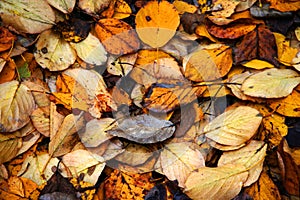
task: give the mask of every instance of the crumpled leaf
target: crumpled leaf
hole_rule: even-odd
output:
[[[231,16],[235,11],[235,9],[239,3],[238,1],[232,0],[218,0],[214,2],[215,7],[216,6],[221,6],[222,9],[220,10],[214,11],[213,10],[212,15],[220,17],[222,17],[226,18]]]
[[[203,130],[207,138],[211,139],[218,143],[225,145],[237,146],[242,144],[248,141],[256,132],[262,120],[262,116],[260,115],[259,111],[253,108],[246,106],[240,106],[229,110],[225,112],[218,116],[205,126]]]
[[[158,167],[158,172],[162,172],[169,180],[177,180],[180,187],[184,187],[184,183],[191,172],[197,169],[205,166],[205,161],[203,156],[199,150],[191,143],[185,142],[180,143],[170,143],[164,146],[163,150],[160,154],[158,162],[156,163],[156,167]]]
[[[224,151],[218,162],[218,166],[222,166],[230,164],[235,165],[243,165],[248,170],[249,174],[247,180],[243,185],[244,187],[248,186],[257,181],[261,173],[265,156],[266,156],[267,145],[262,141],[259,141],[253,140],[247,145],[237,150],[225,152]]]
[[[166,139],[172,136],[175,130],[175,128],[172,122],[166,120],[162,120],[146,114],[142,114],[137,116],[119,120],[117,127],[107,131],[109,134],[127,139],[135,142],[144,144],[151,143],[155,143]]]
[[[100,19],[97,23],[95,29],[97,36],[107,51],[112,54],[117,55],[121,55],[135,52],[139,49],[140,43],[137,37],[137,35],[133,28],[128,24],[118,19],[111,18],[109,19]]]
[[[16,80],[0,84],[1,91],[0,89],[0,132],[11,132],[21,128],[25,125],[30,121],[30,115],[35,107],[35,103],[32,95],[28,88],[22,83],[21,84]]]
[[[144,43],[154,48],[161,47],[165,45],[175,34],[176,30],[179,25],[180,21],[179,15],[175,7],[170,3],[166,1],[149,1],[145,6],[140,9],[136,15],[135,21],[136,25],[136,30],[139,37]]]
[[[42,33],[39,38],[36,44],[36,50],[34,53],[35,58],[39,65],[50,70],[51,71],[58,71],[63,70],[67,68],[72,64],[75,62],[77,56],[75,51],[68,42],[67,42],[57,34],[50,30],[47,30]]]
[[[47,29],[49,29],[54,25],[55,21],[55,15],[53,10],[48,4],[46,0],[41,0],[37,2],[36,0],[21,0],[17,1],[11,0],[4,0],[0,2],[0,16],[4,24],[9,25],[13,27],[18,31],[32,34],[39,33]]]
[[[101,65],[105,63],[107,59],[106,52],[104,48],[97,38],[90,33],[89,34],[83,41],[82,41],[78,43],[70,43],[72,47],[76,50],[78,57],[80,58],[87,63],[93,65]]]
[[[223,45],[214,47],[209,47],[209,46],[205,49],[198,50],[194,52],[187,56],[187,63],[184,74],[185,74],[185,77],[193,81],[199,82],[204,81],[214,80],[223,77],[228,73],[231,68],[233,62],[232,59],[232,50],[229,46]]]
[[[244,182],[245,182],[248,176],[248,172],[246,171],[244,166],[238,165],[227,165],[221,166],[216,168],[202,167],[196,171],[191,173],[188,177],[185,186],[184,193],[188,195],[191,199],[231,199],[235,197],[240,191]]]
[[[276,45],[275,38],[272,32],[264,26],[261,25],[253,31],[248,33],[249,34],[245,35],[241,42],[237,45],[235,50],[234,48],[235,57],[235,61],[238,65],[239,64],[245,61],[249,61],[254,59],[258,59],[267,61],[276,66],[278,66],[278,63],[276,59],[277,55],[277,49]]]
[[[273,68],[271,69],[267,69],[261,72],[252,75],[247,78],[243,83],[241,89],[244,94],[255,97],[272,98],[278,98],[287,96],[292,93],[294,87],[296,87],[300,82],[300,78],[299,74],[295,71],[290,69],[279,69]]]
[[[7,29],[3,27],[0,27],[0,52],[5,51],[11,48],[14,42],[17,38]],[[0,73],[1,71],[1,66],[0,68]]]
[[[29,179],[35,182],[36,184],[41,185],[51,178],[51,177],[53,173],[51,169],[53,166],[57,166],[59,161],[57,158],[50,158],[49,154],[45,153],[41,153],[43,154],[35,155],[31,155],[27,157],[24,161],[22,165],[22,167],[18,174],[18,176],[24,177]]]
[[[71,151],[75,145],[78,141],[77,139],[76,141],[77,134],[76,134],[78,130],[79,130],[83,127],[84,119],[80,116],[75,116],[72,114],[66,116],[58,131],[51,139],[49,145],[49,153],[51,157],[56,157],[61,156]]]
[[[293,64],[293,60],[294,58],[298,52],[297,48],[290,47],[290,41],[287,40],[285,36],[279,33],[273,33],[275,37],[276,41],[276,43],[278,51],[278,58],[279,62],[285,65],[290,66]]]
[[[79,136],[81,140],[85,147],[96,147],[111,138],[105,131],[112,127],[111,126],[115,120],[111,118],[103,118],[99,119],[94,119],[90,121],[86,124],[85,131],[83,132],[79,132]]]
[[[76,2],[76,0],[47,0],[47,1],[50,5],[54,7],[60,11],[66,14],[72,12]]]
[[[99,1],[89,0],[79,0],[78,3],[78,7],[90,14],[96,14],[104,10],[109,5],[110,1],[111,0],[103,0]]]

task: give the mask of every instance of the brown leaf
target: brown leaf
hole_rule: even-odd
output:
[[[202,24],[204,21],[204,15],[202,14],[192,13],[188,13],[186,12],[181,16],[180,21],[185,31],[190,34],[193,34],[197,26]]]
[[[95,29],[96,32],[98,37],[104,46],[107,51],[112,54],[119,55],[121,55],[131,53],[137,50],[138,50],[140,44],[136,33],[129,24],[117,19],[112,18],[110,19],[102,19],[98,21],[96,26]]]
[[[251,32],[246,35],[245,36],[242,40],[236,47],[234,51],[235,55],[235,60],[236,64],[239,64],[245,61],[249,61],[255,59],[259,59],[267,61],[275,65],[276,66],[278,66],[278,63],[276,59],[277,55],[277,49],[276,45],[275,38],[272,32],[264,26],[258,26],[258,28]]]
[[[16,36],[15,36],[10,32],[9,31],[9,30],[3,27],[0,27],[0,52],[10,49],[12,46],[14,41],[16,40]]]

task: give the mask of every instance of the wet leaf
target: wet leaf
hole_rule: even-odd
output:
[[[28,123],[30,119],[29,117],[35,106],[35,103],[32,95],[28,88],[23,84],[16,81],[13,81],[1,84],[0,85],[1,88],[0,93],[0,109],[1,113],[0,118],[0,132],[11,132],[16,130],[22,127]]]
[[[34,54],[35,58],[39,65],[50,70],[51,71],[58,71],[66,69],[72,64],[75,62],[76,58],[76,53],[68,42],[67,42],[57,34],[51,31],[52,30],[47,30],[42,33],[39,38],[36,44],[37,49]]]
[[[264,26],[258,26],[258,28],[244,36],[244,37],[241,42],[237,45],[235,51],[234,49],[235,57],[235,61],[237,64],[241,63],[245,61],[249,61],[254,59],[258,59],[267,61],[276,66],[278,66],[278,63],[276,59],[277,55],[277,49],[276,45],[275,38],[272,32]]]
[[[150,115],[145,114],[120,120],[118,123],[117,127],[112,129],[108,131],[109,134],[120,137],[125,138],[131,141],[144,144],[149,143],[155,143],[166,139],[171,137],[175,130],[175,128],[172,122],[165,120],[161,120]]]
[[[214,168],[205,167],[199,168],[196,172],[192,172],[186,180],[184,193],[193,199],[231,199],[237,195],[240,191],[244,182],[245,182],[248,176],[248,173],[243,166],[237,165],[227,165]]]
[[[146,44],[154,48],[161,47],[165,45],[174,35],[177,28],[180,22],[179,15],[176,9],[173,5],[166,1],[160,1],[162,2],[155,1],[151,1],[146,4],[146,6],[142,7],[138,12],[135,20],[136,26],[136,30],[140,39]]]
[[[223,153],[218,162],[218,166],[223,166],[228,164],[237,165],[243,165],[247,169],[249,174],[247,179],[244,183],[243,186],[249,186],[258,180],[259,177],[263,168],[263,165],[266,154],[267,146],[261,141],[252,140],[250,143],[243,147],[237,150],[226,152]]]
[[[42,0],[38,2],[34,0],[23,0],[19,1],[9,0],[5,0],[0,2],[0,15],[2,20],[6,25],[10,25],[20,32],[30,33],[32,34],[39,33],[45,30],[50,28],[54,25],[55,17],[54,12],[48,4],[46,0]]]
[[[95,29],[97,36],[98,37],[105,48],[109,53],[117,55],[121,55],[131,53],[137,51],[139,48],[140,44],[138,39],[136,33],[130,25],[118,19],[110,18],[112,19],[102,19],[97,22]]]
[[[247,106],[239,106],[241,107],[234,108],[225,112],[217,117],[204,127],[204,132],[207,137],[221,144],[226,145],[237,146],[242,144],[249,140],[256,132],[262,120],[262,118],[257,110]]]
[[[241,89],[244,94],[255,97],[272,98],[278,98],[287,96],[292,93],[293,88],[297,86],[300,82],[300,78],[298,73],[292,70],[288,69],[278,69],[272,68],[274,69],[268,69],[250,76],[243,82]]]
[[[205,166],[204,158],[200,151],[194,146],[190,143],[186,142],[187,143],[172,143],[165,145],[160,155],[158,162],[156,163],[156,167],[159,167],[159,172],[161,172],[170,180],[177,180],[180,187],[184,187],[184,183],[191,172],[197,169]]]

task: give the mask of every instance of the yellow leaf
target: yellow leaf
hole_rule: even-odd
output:
[[[270,68],[274,68],[274,65],[270,64],[269,62],[256,59],[255,59],[253,60],[252,60],[248,62],[242,64],[243,66],[254,69],[259,69],[257,70],[261,69]]]
[[[280,0],[270,0],[271,6],[270,4],[270,8],[272,8],[278,10],[282,12],[292,11],[296,11],[300,9],[300,2],[298,1],[292,1],[288,2],[290,1]]]
[[[132,12],[130,7],[126,1],[122,0],[117,0],[115,4],[114,11],[113,19],[114,18],[119,19],[123,19],[128,17],[130,16]]]
[[[197,7],[193,5],[187,3],[187,2],[179,0],[175,0],[173,3],[173,4],[179,13],[179,14],[183,14],[185,12],[191,13],[195,13],[197,11]]]
[[[237,146],[242,144],[248,141],[256,132],[262,120],[262,116],[260,116],[259,111],[253,108],[246,106],[240,106],[229,110],[218,116],[214,119],[208,124],[204,128],[204,134],[209,138],[213,140],[218,143],[225,145]]]
[[[278,98],[287,96],[292,92],[293,88],[297,86],[300,82],[300,77],[298,73],[290,69],[279,69],[274,68],[270,69],[267,69],[261,72],[252,75],[247,78],[243,83],[241,89],[244,94],[255,97],[270,98]]]
[[[174,35],[178,26],[179,26],[180,20],[179,15],[176,9],[173,5],[166,1],[150,1],[143,7],[139,10],[137,14],[135,19],[136,25],[136,30],[141,40],[145,43],[154,48],[161,47],[165,45]]]
[[[207,199],[231,199],[235,197],[240,191],[242,187],[248,176],[248,173],[243,166],[239,165],[227,165],[221,166],[216,168],[202,167],[196,171],[191,173],[188,177],[185,186],[184,193],[188,195],[192,199],[202,200]]]
[[[11,176],[8,180],[9,189],[11,193],[18,195],[22,197],[25,197],[25,194],[23,182],[22,183],[21,179],[15,176]]]
[[[237,150],[226,152],[223,153],[218,162],[218,166],[223,166],[228,164],[237,165],[243,165],[248,170],[249,174],[247,179],[244,183],[243,186],[248,186],[257,181],[261,173],[263,166],[264,161],[266,154],[267,146],[263,141],[259,141],[253,140],[250,143],[243,147]]]
[[[280,62],[285,65],[290,66],[293,64],[293,60],[298,52],[298,51],[296,48],[290,47],[290,42],[287,40],[286,39],[284,35],[277,33],[273,33],[275,37],[277,48],[278,54],[278,58],[279,62]]]
[[[32,95],[27,86],[22,83],[20,84],[17,80],[12,81],[0,84],[0,89],[1,87],[0,94],[0,132],[11,132],[21,128],[25,125],[30,121],[29,117],[35,107],[35,103]]]

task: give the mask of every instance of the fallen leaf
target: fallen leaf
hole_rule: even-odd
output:
[[[21,179],[15,176],[11,176],[8,180],[9,190],[12,193],[18,195],[22,197],[25,197],[25,194],[23,182],[22,183]]]
[[[299,91],[294,90],[291,94],[284,98],[277,99],[271,100],[268,101],[268,105],[274,110],[278,113],[288,117],[300,117],[300,95]]]
[[[224,151],[218,162],[218,167],[230,164],[235,165],[243,165],[247,169],[249,174],[247,179],[243,184],[244,187],[249,186],[258,180],[260,175],[263,168],[263,164],[266,155],[267,145],[262,141],[251,140],[250,143],[243,147],[237,150],[225,152]]]
[[[154,1],[149,2],[143,7],[139,10],[136,16],[135,20],[136,26],[136,30],[139,37],[144,43],[154,48],[161,47],[165,45],[175,34],[176,30],[179,25],[180,21],[179,15],[176,9],[173,5],[166,1],[160,1],[162,2]]]
[[[137,115],[137,116],[119,120],[117,127],[107,131],[109,134],[120,137],[128,139],[128,140],[143,144],[159,142],[171,137],[175,130],[175,128],[172,122],[166,120],[162,120],[146,114],[141,115]]]
[[[240,12],[248,9],[258,0],[242,0],[244,1],[239,1],[239,3],[236,8],[235,11],[238,12]]]
[[[243,83],[241,89],[244,94],[255,97],[270,98],[278,98],[287,96],[292,93],[293,89],[300,83],[300,78],[298,73],[290,69],[279,69],[273,68],[271,69],[267,69],[261,72],[252,75],[247,78]]]
[[[286,40],[285,36],[279,33],[273,33],[275,37],[278,53],[278,61],[283,64],[289,66],[290,66],[293,64],[293,60],[296,55],[298,52],[298,50],[296,48],[290,47],[290,42],[287,40]]]
[[[156,163],[156,167],[158,167],[158,171],[163,173],[169,180],[177,180],[180,187],[184,187],[184,183],[191,172],[197,169],[205,166],[204,158],[200,151],[196,147],[191,144],[193,143],[184,142],[186,143],[172,143],[166,144],[160,154],[158,162]]]
[[[4,66],[4,67],[1,72],[0,75],[0,84],[3,83],[11,81],[13,81],[16,75],[16,66],[15,62],[11,59],[9,59]]]
[[[227,165],[221,166],[216,168],[202,167],[196,171],[191,173],[188,177],[185,186],[184,193],[188,195],[191,199],[231,199],[235,197],[240,191],[242,187],[248,176],[248,173],[243,166],[239,165]]]
[[[47,0],[47,1],[50,5],[54,7],[60,11],[66,14],[72,12],[76,2],[76,0]]]
[[[239,64],[243,62],[248,61],[255,59],[259,59],[262,60],[267,61],[276,66],[278,66],[278,63],[276,59],[277,55],[277,49],[276,45],[275,38],[272,32],[264,26],[261,25],[253,31],[249,32],[236,47],[234,51],[235,56],[234,56],[236,64]]]
[[[138,54],[134,53],[136,54],[132,54],[121,56],[116,59],[113,57],[109,58],[108,61],[107,71],[111,74],[119,76],[120,75],[124,76],[128,74],[132,69],[137,59]]]
[[[183,13],[180,19],[180,21],[183,27],[184,31],[188,33],[189,34],[193,34],[197,26],[204,24],[205,20],[205,18],[203,14],[194,13],[190,13],[187,12]]]
[[[42,134],[47,137],[51,136],[50,135],[50,106],[48,106],[46,107],[38,108],[33,111],[30,117],[33,124],[36,129]]]
[[[6,83],[0,84],[1,89],[0,94],[0,109],[1,113],[0,118],[0,132],[11,132],[16,130],[22,127],[27,124],[30,120],[30,115],[34,109],[35,103],[32,95],[28,88],[24,84],[14,80]]]
[[[76,58],[76,53],[68,42],[67,42],[57,34],[50,30],[49,30],[42,32],[36,44],[36,50],[34,53],[35,58],[38,64],[45,68],[49,69],[51,71],[58,71],[66,69],[72,64],[75,62]]]
[[[223,45],[218,46],[220,47],[213,48],[209,48],[196,51],[187,56],[187,62],[184,74],[187,79],[198,82],[214,80],[225,76],[231,68],[233,62],[232,59],[232,50],[229,46]]]
[[[132,13],[131,9],[127,2],[124,0],[116,0],[115,7],[114,6],[114,11],[113,18],[119,19],[123,19],[129,17]]]
[[[48,4],[46,0],[42,0],[38,2],[34,0],[24,0],[18,1],[10,0],[6,0],[1,2],[0,7],[1,12],[0,13],[1,18],[4,24],[9,25],[13,27],[17,30],[21,32],[30,33],[32,34],[39,33],[50,28],[54,25],[55,20],[55,16],[54,12]]]
[[[173,4],[178,12],[180,14],[184,14],[185,12],[188,13],[195,13],[197,11],[197,7],[188,3],[184,1],[179,0],[175,0],[173,3]]]
[[[262,199],[277,200],[281,198],[279,191],[277,187],[274,183],[273,181],[266,172],[262,172],[257,182],[251,185],[250,187],[246,188],[245,189],[245,193],[249,195],[254,199]]]
[[[243,66],[254,69],[259,69],[257,70],[261,69],[270,68],[274,68],[274,65],[273,65],[268,62],[257,59],[254,59],[250,61],[245,63],[242,63]]]
[[[87,63],[93,65],[101,65],[105,63],[107,59],[106,52],[104,48],[97,38],[91,34],[89,34],[84,40],[78,43],[70,43],[72,47],[76,50],[78,57],[80,58]]]
[[[97,36],[105,48],[109,53],[117,55],[121,55],[136,52],[139,48],[140,44],[135,31],[130,25],[118,19],[110,18],[112,19],[100,19],[97,23],[95,29]]]
[[[9,30],[3,27],[0,27],[0,52],[5,51],[9,49],[13,46],[13,44],[17,38],[16,37],[16,36],[12,34]],[[0,8],[1,10],[1,6],[0,4]]]
[[[22,139],[14,136],[10,136],[5,134],[0,134],[0,164],[9,161],[15,157],[16,157],[18,152],[22,145]]]
[[[271,6],[270,4],[270,8],[272,8],[281,11],[279,12],[295,11],[299,10],[300,8],[300,3],[297,1],[293,1],[277,0],[270,0]]]
[[[232,0],[218,0],[214,2],[214,5],[221,6],[222,9],[220,10],[211,12],[211,14],[215,16],[222,17],[226,18],[231,16],[235,11],[235,9],[239,3],[238,1]]]
[[[72,150],[75,145],[78,141],[76,138],[77,136],[77,131],[81,129],[83,126],[84,121],[83,117],[79,116],[75,116],[72,114],[66,116],[60,127],[57,132],[51,139],[49,145],[49,155],[52,157],[56,157],[64,155]]]
[[[239,106],[239,107],[231,109],[218,116],[208,124],[204,128],[203,133],[205,133],[206,137],[211,139],[218,143],[225,145],[237,146],[242,144],[248,141],[256,132],[262,120],[262,116],[260,115],[259,111],[253,108],[246,106]]]

